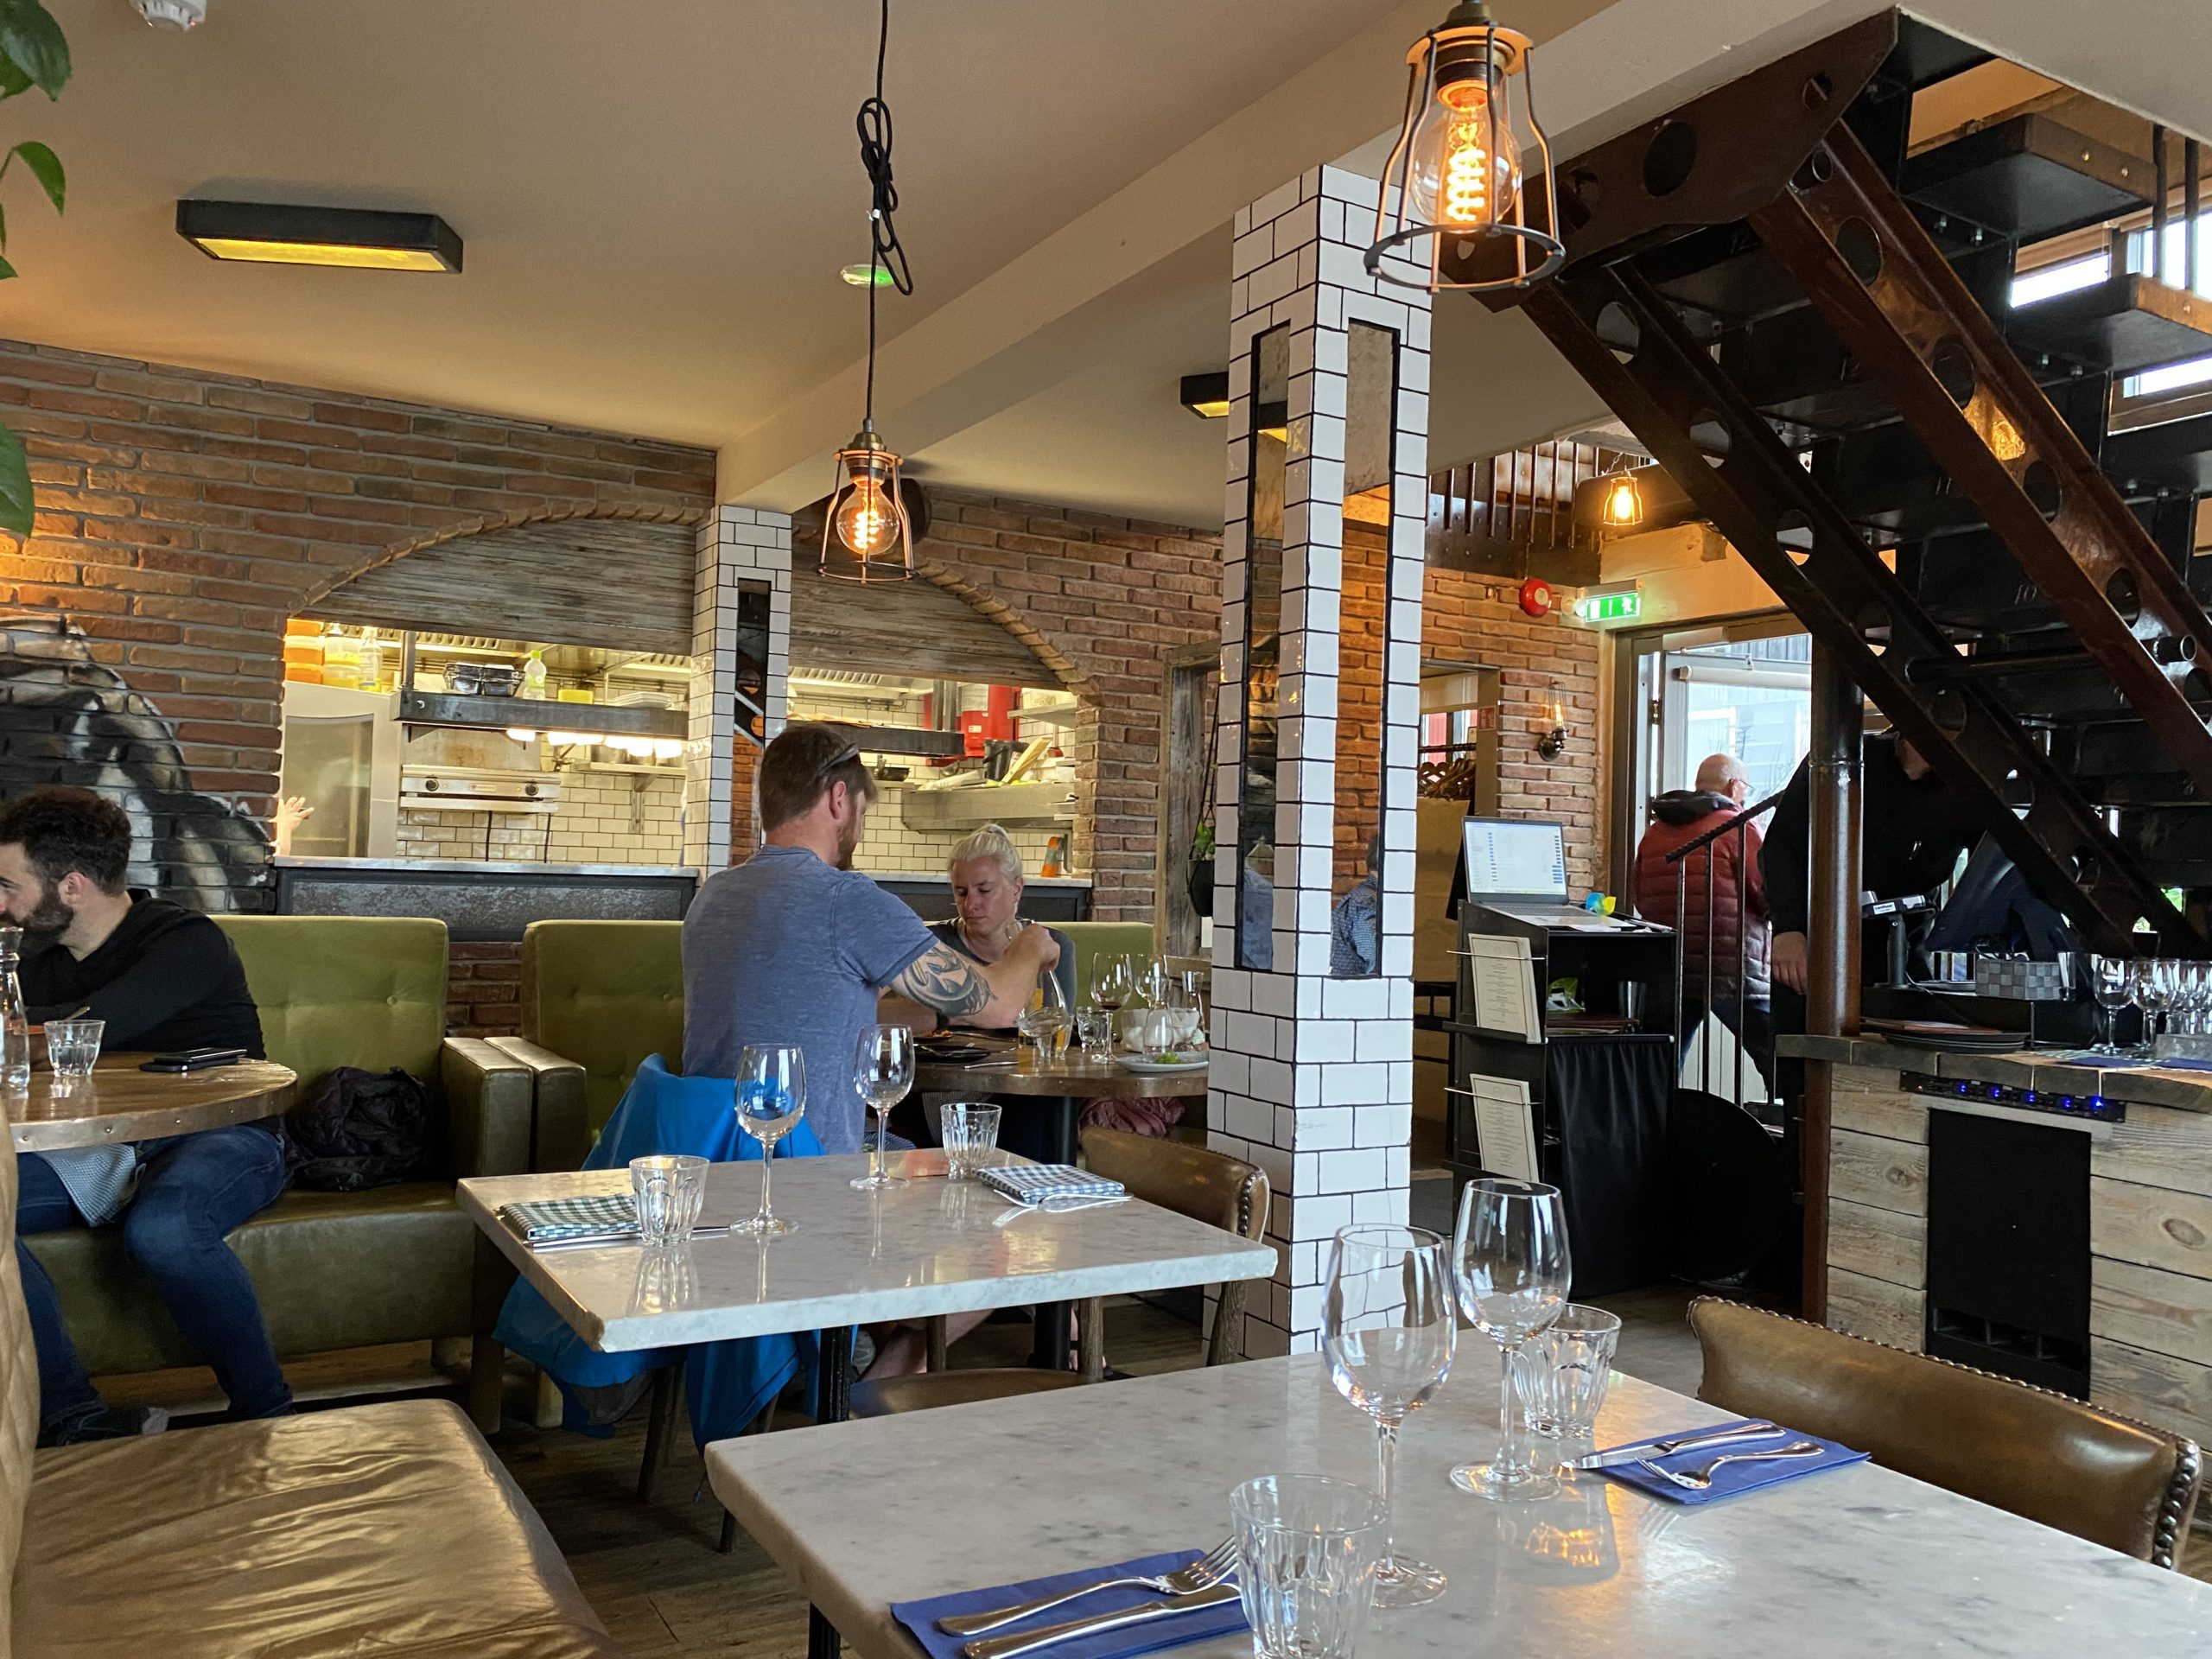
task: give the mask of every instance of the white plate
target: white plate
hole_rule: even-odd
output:
[[[1134,1073],[1147,1075],[1186,1072],[1204,1069],[1210,1064],[1208,1058],[1203,1058],[1192,1060],[1168,1063],[1132,1055],[1122,1058],[1120,1064],[1123,1069]]]

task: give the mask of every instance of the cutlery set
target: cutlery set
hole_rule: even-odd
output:
[[[1225,1540],[1197,1561],[1170,1573],[1109,1579],[992,1611],[940,1618],[938,1628],[950,1635],[978,1637],[1100,1591],[1122,1586],[1157,1591],[1164,1599],[1109,1613],[1063,1622],[1026,1632],[966,1643],[960,1650],[964,1659],[1015,1659],[1016,1656],[1076,1637],[1221,1604],[1236,1598],[1238,1589],[1230,1581],[1236,1567],[1235,1541]]]

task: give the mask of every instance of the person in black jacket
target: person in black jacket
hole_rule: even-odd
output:
[[[19,1235],[118,1222],[126,1251],[154,1283],[184,1337],[214,1370],[238,1418],[283,1414],[292,1403],[247,1274],[224,1236],[280,1195],[287,1168],[278,1119],[137,1142],[20,1156],[16,1251],[40,1364],[41,1446],[156,1432],[167,1422],[159,1408],[109,1408],[93,1389],[64,1328],[54,1287]],[[85,1014],[105,1021],[102,1047],[110,1052],[225,1046],[263,1057],[263,1034],[241,963],[228,938],[208,917],[124,886],[131,842],[131,822],[120,807],[84,789],[38,789],[0,808],[0,919],[25,930],[20,985],[34,1021]]]

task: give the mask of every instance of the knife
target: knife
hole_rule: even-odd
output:
[[[958,1649],[963,1659],[1012,1659],[1036,1649],[1084,1636],[1218,1605],[1236,1599],[1241,1592],[1234,1584],[1224,1584],[1184,1597],[1153,1600],[1120,1611],[1096,1615],[1047,1626],[1021,1634],[982,1638],[967,1643]]]
[[[1722,1445],[1784,1438],[1788,1432],[1762,1420],[1662,1440],[1647,1440],[1592,1453],[1567,1461],[1567,1468],[1581,1471],[1599,1470],[1670,1455],[1679,1452]]]

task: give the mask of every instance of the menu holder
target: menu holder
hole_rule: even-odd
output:
[[[1526,938],[1471,934],[1464,939],[1472,994],[1473,1024],[1484,1032],[1532,1044],[1541,1043],[1543,1034],[1543,1010],[1535,992],[1530,944]]]
[[[1529,1089],[1525,1081],[1470,1073],[1468,1079],[1481,1166],[1494,1175],[1532,1183],[1541,1179]]]

